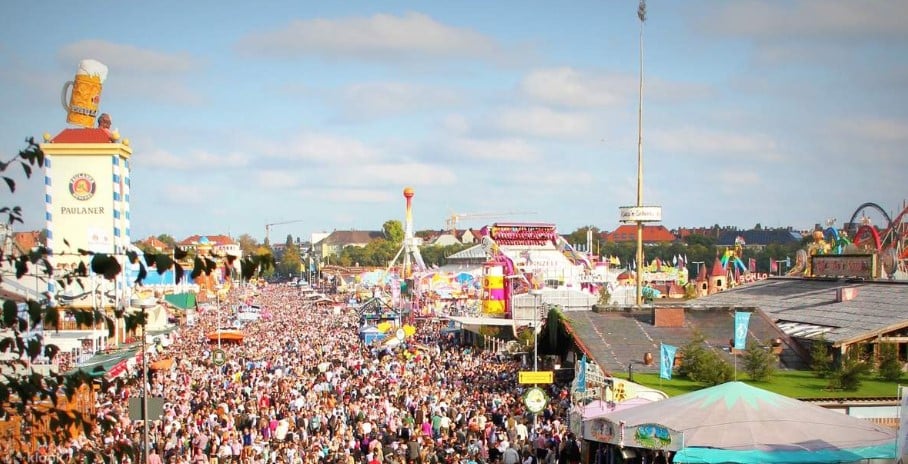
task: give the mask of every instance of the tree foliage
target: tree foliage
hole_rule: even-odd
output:
[[[388,220],[383,224],[382,229],[385,240],[389,241],[390,243],[399,245],[403,242],[405,235],[404,227],[399,220]]]
[[[775,371],[776,357],[767,348],[753,341],[749,341],[745,350],[742,356],[743,368],[750,378],[755,381],[767,381],[771,379]]]
[[[699,333],[695,333],[693,337],[682,349],[682,360],[678,375],[684,376],[693,381],[711,386],[727,382],[733,379],[734,373],[732,366],[710,347],[706,344],[705,337]]]
[[[812,340],[810,354],[810,366],[812,371],[816,374],[818,378],[826,378],[830,376],[832,372],[832,362],[827,343],[824,336],[821,336],[818,340]]]
[[[898,348],[896,343],[882,343],[880,346],[880,357],[879,361],[878,372],[881,378],[887,381],[895,381],[900,379],[902,375],[902,364],[898,357]]]
[[[838,364],[831,374],[830,378],[829,387],[837,390],[854,391],[860,388],[861,382],[861,377],[869,373],[872,369],[871,364],[862,359],[861,346],[852,346],[841,358]]]

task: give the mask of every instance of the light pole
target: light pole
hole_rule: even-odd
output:
[[[640,0],[637,14],[640,21],[639,46],[639,64],[640,68],[639,81],[638,118],[637,171],[637,199],[636,206],[639,208],[643,206],[643,155],[642,140],[643,136],[642,127],[643,101],[643,31],[646,18],[646,9],[645,0]],[[635,304],[638,309],[642,306],[642,278],[643,254],[643,222],[638,220],[636,234],[636,295]]]
[[[138,301],[138,306],[142,312],[142,336],[141,340],[142,366],[142,401],[143,437],[142,462],[147,464],[147,457],[149,448],[148,443],[148,403],[147,401],[149,384],[148,379],[147,340],[147,309],[156,306],[157,302],[152,298],[148,298]]]
[[[532,289],[528,292],[534,297],[533,316],[534,320],[533,325],[534,342],[533,355],[533,371],[538,373],[538,346],[539,324],[539,317],[538,310],[539,306],[538,302],[539,298],[542,293],[541,289]],[[533,429],[536,430],[538,413],[533,414]]]
[[[218,350],[221,350],[221,311],[220,296],[220,292],[216,290],[217,317],[217,342]]]

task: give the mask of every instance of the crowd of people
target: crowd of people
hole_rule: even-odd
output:
[[[205,335],[216,329],[220,317],[211,310],[202,312],[194,326],[181,326],[162,355],[175,360],[170,369],[151,372],[146,385],[151,396],[164,397],[164,413],[148,426],[149,464],[174,463],[209,463],[474,464],[573,464],[580,461],[579,441],[567,430],[568,391],[565,386],[547,385],[550,402],[540,414],[529,414],[521,396],[526,388],[516,380],[521,360],[463,345],[445,329],[446,323],[429,318],[409,320],[417,331],[400,346],[365,345],[358,335],[362,321],[355,308],[313,304],[295,287],[273,284],[255,290],[236,288],[223,308],[251,299],[272,315],[246,324],[242,343],[220,342],[227,361],[221,366],[213,364],[211,352],[219,347]],[[108,462],[139,462],[122,451],[143,448],[143,423],[127,419],[128,398],[141,396],[141,376],[98,395],[97,419],[118,418],[108,432],[81,438],[47,451],[59,461],[75,461],[89,449]]]

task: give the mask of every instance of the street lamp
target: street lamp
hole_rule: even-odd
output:
[[[148,437],[148,388],[149,384],[148,379],[147,340],[147,309],[157,306],[157,301],[152,297],[139,300],[134,300],[131,302],[133,306],[138,306],[142,312],[142,336],[141,340],[142,366],[142,405],[143,437],[142,462],[147,464],[147,457],[149,448]]]
[[[534,297],[533,316],[534,320],[533,325],[534,342],[533,355],[533,371],[538,372],[538,346],[539,324],[539,316],[538,312],[539,306],[539,298],[542,294],[541,289],[532,289],[528,292]],[[538,414],[533,414],[533,428],[535,431],[537,424],[537,418]]]

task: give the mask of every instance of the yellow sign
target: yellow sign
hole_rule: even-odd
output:
[[[553,383],[553,371],[519,371],[518,376],[518,382],[521,384],[549,384]]]

